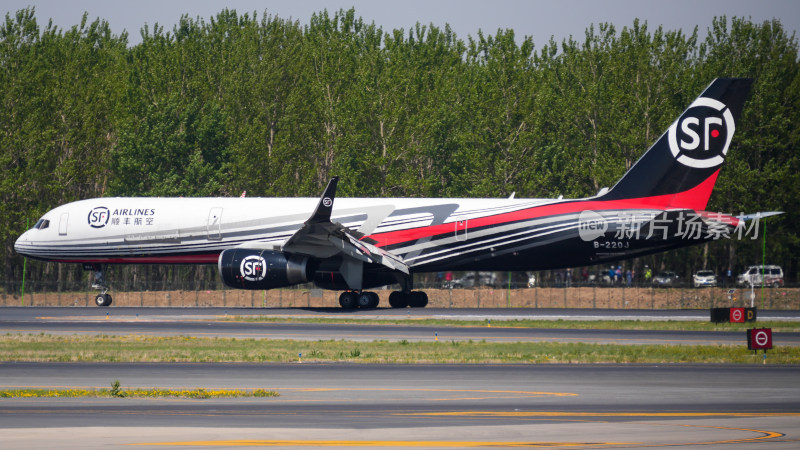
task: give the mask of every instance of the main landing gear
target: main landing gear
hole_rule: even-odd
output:
[[[345,309],[353,309],[358,307],[363,308],[376,308],[379,303],[379,297],[376,293],[364,291],[359,292],[353,291],[345,291],[340,295],[339,300],[340,305]]]
[[[401,287],[401,290],[392,292],[389,296],[389,303],[392,308],[404,308],[408,307],[417,308],[424,308],[428,303],[428,297],[426,293],[422,291],[413,291],[413,277],[398,275],[397,280]],[[359,291],[346,291],[341,294],[339,300],[340,304],[344,309],[365,308],[376,308],[380,302],[377,294],[373,292]]]
[[[99,264],[92,264],[84,267],[85,269],[94,271],[95,280],[91,288],[102,291],[95,298],[96,305],[100,307],[106,307],[111,305],[113,300],[111,295],[107,293],[109,288],[105,283],[105,268]]]
[[[404,307],[420,308],[425,307],[428,303],[428,297],[426,293],[422,291],[413,291],[407,292],[399,291],[395,291],[390,294],[389,299],[390,306],[393,308],[406,308]]]
[[[376,308],[379,303],[379,298],[377,293],[364,291],[359,292],[353,291],[346,291],[340,294],[339,301],[341,307],[345,309],[366,308]],[[393,291],[389,297],[389,303],[392,308],[406,308],[404,307],[420,308],[425,307],[428,303],[428,298],[426,293],[422,291],[409,291],[411,292]]]
[[[413,277],[398,275],[397,280],[401,286],[401,290],[392,292],[389,297],[389,303],[392,308],[403,308],[407,307],[418,308],[424,308],[428,303],[428,297],[426,293],[422,291],[413,291]]]

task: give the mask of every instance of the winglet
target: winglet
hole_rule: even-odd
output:
[[[337,176],[331,179],[322,195],[314,212],[306,222],[306,224],[310,224],[330,222],[331,215],[339,177]]]

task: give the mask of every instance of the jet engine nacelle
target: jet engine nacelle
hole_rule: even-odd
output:
[[[286,253],[268,250],[260,250],[236,248],[226,250],[221,253],[218,262],[219,271],[224,283],[229,287],[241,289],[252,289],[263,290],[289,286],[309,281],[309,258],[301,255],[287,255]]]

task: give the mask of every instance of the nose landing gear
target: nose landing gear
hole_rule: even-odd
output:
[[[97,306],[101,307],[105,307],[110,306],[113,300],[111,295],[104,292],[101,293],[97,295],[96,294],[95,301]]]
[[[84,270],[90,270],[94,272],[94,282],[91,287],[101,291],[95,298],[96,305],[100,307],[107,307],[111,305],[113,300],[112,296],[106,292],[108,292],[109,288],[105,283],[105,267],[100,264],[84,264]]]

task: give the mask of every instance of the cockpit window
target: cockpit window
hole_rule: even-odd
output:
[[[49,227],[50,221],[45,219],[41,219],[37,221],[38,222],[34,225],[33,229],[37,229],[40,230],[45,229]]]

